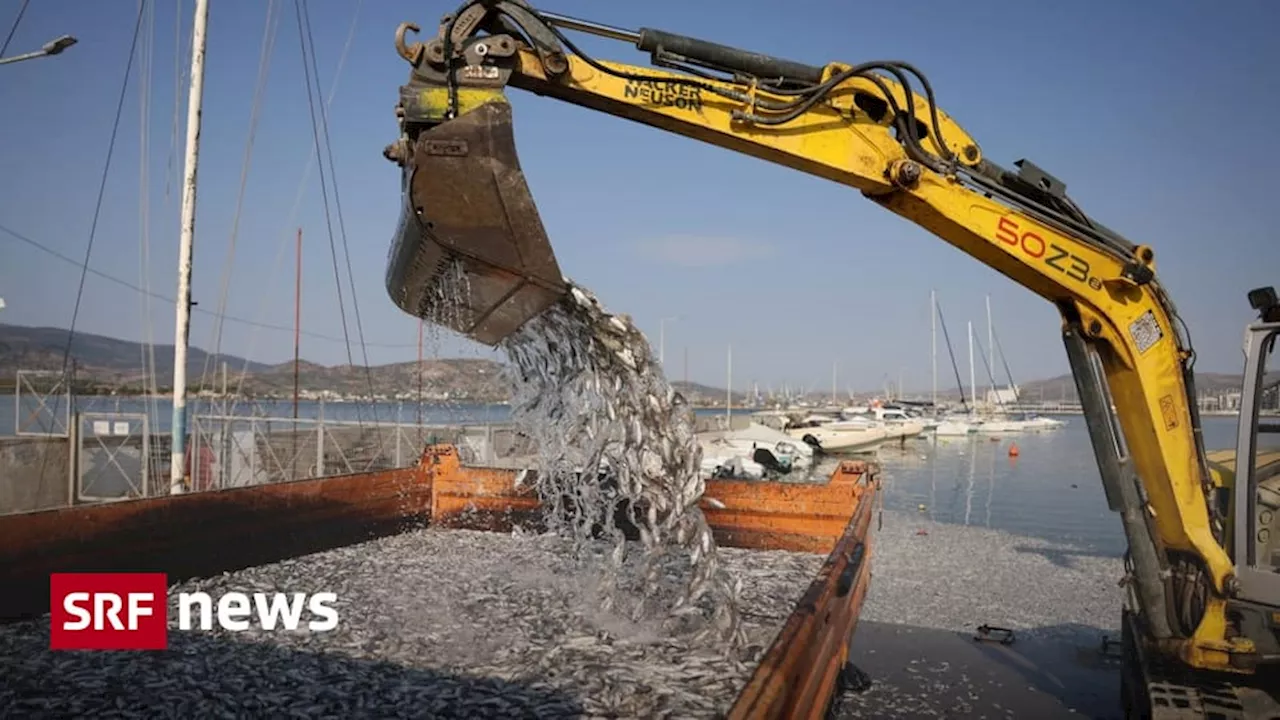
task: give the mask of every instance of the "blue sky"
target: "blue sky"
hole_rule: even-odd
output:
[[[1237,2],[1227,14],[1204,2],[1134,3],[853,3],[794,0],[785,4],[728,0],[609,3],[560,0],[542,8],[624,27],[652,26],[808,62],[902,59],[926,71],[943,106],[1003,165],[1025,156],[1064,180],[1077,202],[1100,221],[1155,249],[1159,271],[1190,327],[1202,370],[1237,372],[1247,288],[1280,283],[1280,237],[1269,221],[1280,151],[1272,125],[1280,107],[1274,28],[1280,25],[1280,4]],[[927,233],[835,184],[597,113],[513,91],[519,155],[565,274],[594,289],[610,308],[629,313],[657,345],[659,318],[683,315],[665,328],[668,375],[681,378],[686,347],[691,379],[724,385],[727,346],[732,345],[734,387],[788,383],[830,388],[832,363],[839,362],[841,387],[874,388],[902,374],[908,388],[929,388],[929,292],[937,289],[966,380],[965,321],[986,344],[984,296],[990,295],[998,334],[1017,380],[1066,372],[1056,313],[1052,306]],[[6,54],[26,51],[61,33],[75,34],[81,42],[61,56],[0,67],[0,223],[77,260],[83,257],[136,14],[136,1],[62,0],[31,4]],[[399,171],[380,156],[396,132],[392,108],[408,70],[391,45],[395,26],[407,19],[429,28],[455,3],[310,1],[322,87],[329,93],[354,18],[355,30],[329,113],[334,159],[370,362],[413,360],[418,324],[391,305],[382,284],[390,235],[398,215]],[[293,232],[304,228],[303,326],[310,333],[342,337],[317,172],[312,168],[296,214],[291,213],[313,145],[293,2],[282,2],[229,283],[227,313],[267,324],[293,325]],[[156,3],[150,47],[150,81],[131,80],[90,265],[96,269],[169,296],[175,294],[181,138],[174,145],[175,65],[187,69],[191,0]],[[241,175],[268,3],[214,0],[210,14],[193,293],[201,309],[217,310]],[[0,322],[66,327],[70,322],[80,270],[0,233]],[[77,329],[146,341],[148,308],[139,294],[89,275]],[[292,358],[292,333],[226,323],[222,350],[274,363]],[[347,361],[344,343],[305,336],[303,356],[329,365]],[[427,356],[487,356],[487,349],[447,336],[427,340]],[[157,343],[173,341],[173,305],[152,300],[150,335]],[[645,65],[646,57],[623,43],[583,42],[596,55]],[[212,346],[213,319],[197,312],[190,339],[204,348]],[[2,0],[0,30],[7,31],[20,2]],[[140,165],[145,145],[149,183],[144,214]],[[149,238],[147,271],[140,261],[144,225]],[[944,353],[938,383],[953,386]],[[144,99],[150,135],[143,145]],[[356,332],[347,292],[349,332]]]

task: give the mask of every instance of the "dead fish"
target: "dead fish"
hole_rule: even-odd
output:
[[[637,364],[633,353],[627,348],[622,348],[615,351],[615,356],[627,367],[632,370],[637,370]]]

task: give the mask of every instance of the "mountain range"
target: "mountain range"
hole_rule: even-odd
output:
[[[82,332],[72,336],[69,356],[73,362],[78,392],[139,393],[145,390],[144,355],[146,344]],[[418,362],[394,363],[369,367],[348,365],[326,366],[303,360],[298,363],[299,388],[307,395],[322,393],[359,397],[374,396],[416,398],[419,385]],[[423,398],[484,402],[504,401],[509,397],[509,387],[502,377],[503,366],[495,361],[477,358],[424,359],[421,366],[421,385]],[[227,354],[214,356],[195,346],[188,348],[187,372],[190,390],[197,390],[203,376],[209,389],[220,388],[219,366],[226,362],[230,387],[239,386],[246,395],[289,397],[293,393],[294,363],[266,364]],[[0,391],[13,387],[18,370],[61,372],[69,333],[64,329],[0,324]],[[174,350],[173,344],[153,346],[157,388],[164,392],[171,390]],[[672,383],[690,399],[706,398],[723,401],[725,390],[692,383]],[[744,395],[735,393],[735,404],[744,401]]]
[[[144,388],[144,344],[77,331],[69,345],[78,389],[83,392],[141,392]],[[299,387],[308,394],[326,393],[368,398],[372,386],[375,397],[417,397],[419,382],[416,361],[367,367],[347,365],[325,366],[303,360],[299,365]],[[492,402],[508,399],[509,389],[502,377],[502,365],[489,359],[425,359],[420,369],[423,398]],[[17,370],[61,371],[68,333],[65,329],[0,324],[0,390],[13,386]],[[190,347],[188,353],[187,373],[190,385],[198,385],[203,377],[210,379],[206,387],[218,387],[218,366],[225,361],[233,386],[245,372],[241,390],[250,395],[287,397],[292,395],[294,363],[266,364],[227,354],[214,357],[200,348]],[[1070,374],[1020,383],[1020,396],[1028,402],[1077,402],[1075,383]],[[1196,373],[1198,393],[1215,394],[1239,389],[1240,374]],[[157,386],[167,392],[172,381],[173,345],[153,345]],[[717,404],[724,402],[725,389],[700,384],[673,382],[674,386],[695,402]],[[959,392],[953,387],[938,390],[939,399],[958,400]],[[926,398],[930,391],[903,393],[907,397]],[[733,393],[735,405],[746,401],[746,393]],[[821,403],[829,397],[819,392],[811,398]],[[978,385],[979,398],[986,394],[987,386]]]

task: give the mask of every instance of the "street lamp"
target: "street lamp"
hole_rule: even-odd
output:
[[[77,43],[77,39],[69,35],[64,35],[44,44],[40,50],[0,59],[0,64],[6,64],[20,62],[20,61],[61,54],[63,51]]]
[[[667,321],[677,321],[683,318],[678,315],[676,316],[667,317],[659,319],[660,331],[659,356],[659,364],[664,366],[665,348],[665,325]]]

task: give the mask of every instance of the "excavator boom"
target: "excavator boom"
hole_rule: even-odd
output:
[[[388,291],[401,308],[493,346],[556,301],[567,287],[517,160],[505,87],[514,87],[705,142],[847,185],[1055,304],[1063,317],[1063,335],[1110,507],[1120,515],[1129,545],[1130,591],[1144,637],[1159,654],[1194,668],[1247,675],[1270,656],[1239,628],[1240,609],[1231,603],[1239,584],[1228,547],[1228,504],[1205,459],[1191,369],[1194,356],[1173,304],[1157,281],[1152,248],[1132,243],[1088,217],[1066,194],[1064,183],[1026,160],[1007,170],[986,159],[976,141],[938,106],[925,75],[908,63],[889,61],[812,66],[654,29],[627,30],[538,11],[521,0],[472,0],[442,19],[435,37],[412,43],[417,27],[406,23],[397,31],[396,48],[413,70],[399,97],[401,136],[385,153],[403,169],[405,203],[388,275]],[[565,31],[580,31],[625,42],[648,54],[655,69],[594,59],[575,46]],[[445,316],[444,308],[461,304],[463,310]]]

